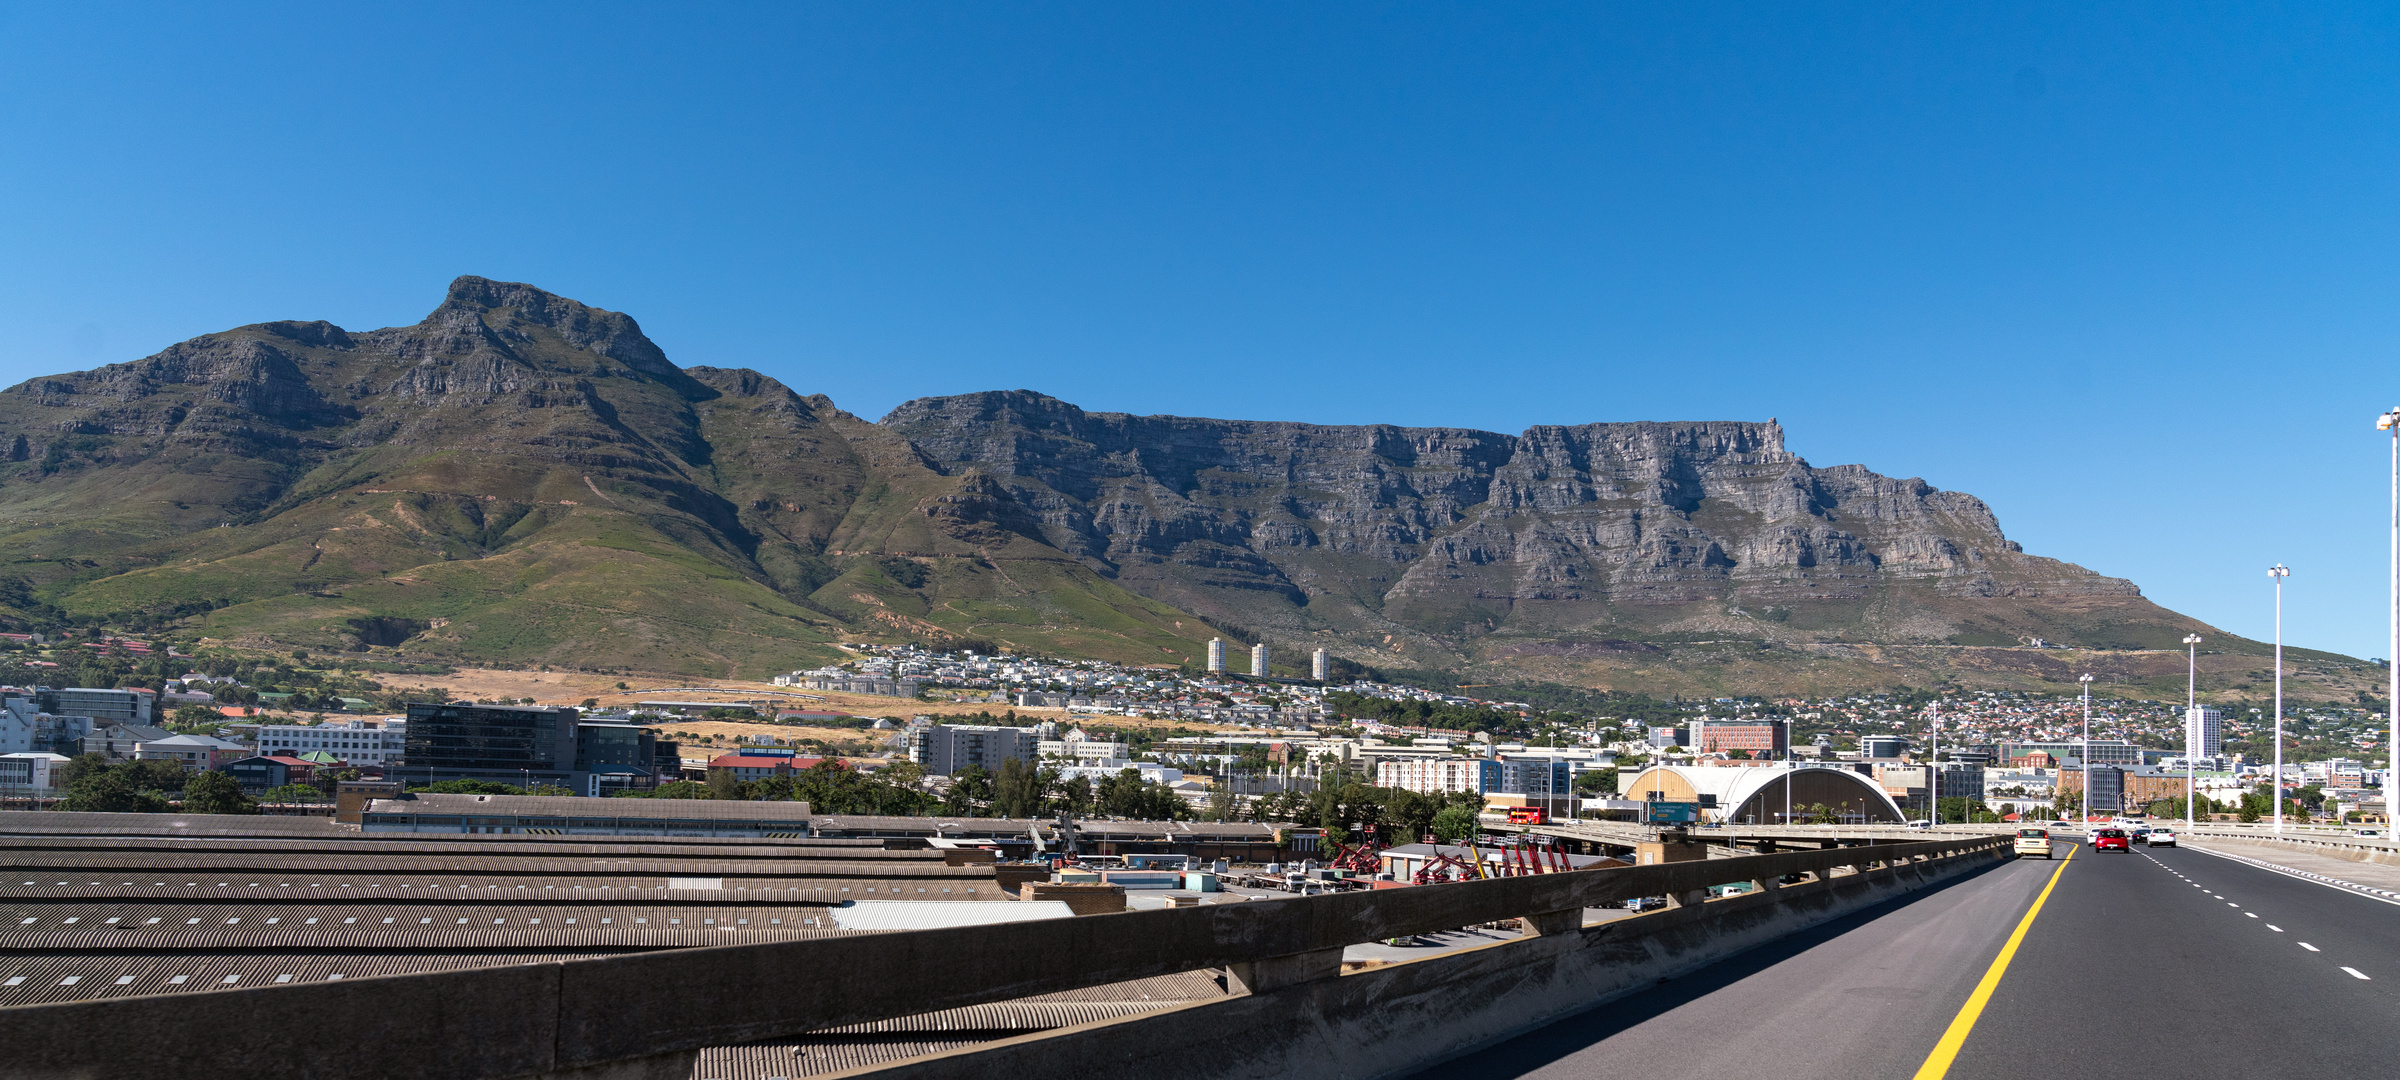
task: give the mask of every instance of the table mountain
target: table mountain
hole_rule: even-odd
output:
[[[1875,664],[1838,651],[1903,646],[2015,646],[2023,637],[2110,648],[2166,646],[2199,624],[2148,603],[2131,583],[2021,551],[1979,499],[1848,465],[1818,469],[1788,451],[1775,421],[1645,422],[1532,428],[1515,436],[1467,429],[1321,425],[1092,413],[1030,390],[917,399],[873,424],[753,371],[676,367],[631,319],[523,285],[463,276],[420,324],[354,333],[324,322],[268,322],[200,337],[131,363],[30,380],[0,394],[0,532],[16,555],[0,586],[0,616],[22,622],[84,616],[149,627],[177,623],[221,639],[511,662],[753,675],[826,658],[843,638],[985,640],[1071,654],[1179,663],[1216,633],[1274,643],[1281,667],[1315,646],[1360,663],[1605,684],[1682,642],[1794,649],[1807,664]]]

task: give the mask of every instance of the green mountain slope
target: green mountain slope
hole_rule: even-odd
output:
[[[195,339],[138,362],[31,381],[0,394],[0,444],[19,448],[0,468],[0,540],[13,555],[2,572],[73,617],[149,626],[180,622],[207,636],[247,643],[404,651],[459,660],[755,675],[826,661],[844,636],[988,639],[1133,659],[1181,661],[1206,632],[1195,619],[1121,590],[1054,552],[1032,553],[1037,569],[998,571],[989,559],[1016,556],[1008,537],[953,536],[920,507],[967,486],[924,467],[901,439],[753,372],[675,368],[629,319],[518,285],[462,277],[422,324],[354,334],[323,323],[264,323]],[[883,566],[894,549],[921,560],[930,594],[895,581]],[[874,536],[870,551],[832,550],[834,539]]]

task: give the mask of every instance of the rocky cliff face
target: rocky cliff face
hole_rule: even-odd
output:
[[[1894,588],[1933,598],[2004,598],[2022,601],[2139,597],[2133,584],[2022,553],[1979,499],[1851,466],[1817,469],[1787,450],[1775,422],[1608,423],[1531,429],[1517,436],[1461,429],[1313,425],[1096,414],[1030,391],[912,400],[882,420],[946,474],[984,476],[1009,498],[987,501],[993,522],[1034,520],[1044,541],[1093,560],[1145,593],[1271,630],[1411,632],[1453,642],[1499,632],[1606,632],[1799,624],[1809,634],[1846,624],[1872,638],[1879,630],[1938,640],[1959,632],[1950,620],[1876,616],[1867,609]]]
[[[1775,422],[1626,423],[1536,428],[1514,435],[1464,429],[1317,425],[1094,413],[1026,390],[916,400],[871,424],[750,370],[677,368],[631,319],[519,284],[465,277],[420,324],[354,333],[324,322],[269,322],[204,336],[130,363],[31,380],[0,395],[0,532],[31,586],[66,612],[151,623],[182,621],[234,638],[359,646],[358,619],[426,627],[408,646],[461,656],[587,662],[595,651],[680,670],[722,670],[801,659],[833,636],[988,638],[1057,651],[1180,660],[1220,627],[1387,664],[1455,667],[1527,656],[1620,655],[1629,641],[1710,638],[1858,642],[2169,641],[2194,624],[2146,604],[2131,584],[2021,552],[1978,499],[1850,466],[1817,469],[1789,452]]]

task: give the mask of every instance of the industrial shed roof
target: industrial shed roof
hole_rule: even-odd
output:
[[[689,820],[805,823],[811,816],[809,803],[799,802],[623,798],[599,799],[569,796],[533,796],[477,795],[422,792],[403,797],[371,800],[366,811],[371,814],[518,816],[605,820]]]

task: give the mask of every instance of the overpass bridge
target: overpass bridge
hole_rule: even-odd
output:
[[[2400,902],[2278,871],[2275,859],[2340,858],[2378,874],[2389,844],[2330,835],[2283,840],[2213,829],[2197,848],[2096,855],[2061,842],[2048,860],[2014,858],[2010,836],[1848,836],[1796,829],[1771,841],[1820,847],[1665,864],[982,926],[786,940],[155,997],[104,997],[0,1009],[0,1076],[428,1080],[857,1076],[938,1077],[1179,1076],[1712,1077],[1771,1068],[1798,1075],[1994,1078],[2151,1066],[2204,1075],[2370,1069],[2400,1048],[2387,1020],[2400,1005]],[[1052,1021],[1013,1031],[981,1019],[1012,1002],[1197,975],[1210,992],[1125,1010],[1054,1007]],[[1360,958],[1384,944],[1516,920],[1520,928],[1401,963]],[[866,1029],[921,1032],[923,1054],[845,1067],[843,1041]],[[2086,1023],[2094,1009],[2140,1015],[2140,1023]],[[1664,902],[1637,915],[1610,906],[1642,897]]]
[[[1914,829],[1899,825],[1746,825],[1729,827],[1656,825],[1596,820],[1506,827],[1533,836],[1546,837],[1582,854],[1619,854],[1635,849],[1639,844],[1656,840],[1662,831],[1674,831],[1690,841],[1711,845],[1710,857],[1729,857],[1744,851],[1804,850],[1917,841],[1946,837],[2013,835],[2016,825],[1948,825],[1933,829]]]

